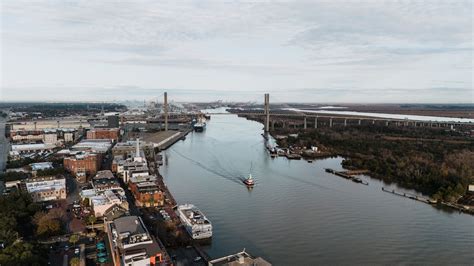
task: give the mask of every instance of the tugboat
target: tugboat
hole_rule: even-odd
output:
[[[249,175],[243,182],[246,186],[250,188],[254,186],[254,184],[255,184],[251,174],[249,174]]]

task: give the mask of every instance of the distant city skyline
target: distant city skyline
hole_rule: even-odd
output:
[[[1,42],[0,101],[114,101],[159,99],[165,90],[173,101],[263,101],[263,93],[270,92],[271,102],[362,103],[474,103],[473,80],[473,5],[471,1],[413,1],[409,2],[387,1],[334,1],[283,3],[221,3],[204,1],[192,2],[161,2],[143,1],[115,3],[107,1],[50,2],[44,1],[1,1]]]

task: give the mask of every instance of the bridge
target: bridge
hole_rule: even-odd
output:
[[[253,119],[263,122],[264,126],[264,131],[267,133],[270,129],[274,130],[276,126],[283,128],[317,128],[323,126],[333,127],[336,126],[351,126],[364,125],[416,127],[450,128],[467,126],[474,127],[474,123],[466,122],[443,122],[408,119],[400,119],[373,117],[365,115],[322,114],[295,110],[289,110],[281,109],[272,111],[270,108],[270,96],[268,93],[264,94],[264,106],[263,110],[244,110],[236,112],[231,112],[205,113],[200,112],[178,113],[169,111],[167,92],[163,92],[163,113],[155,117],[151,118],[144,115],[121,115],[121,119],[122,123],[160,123],[164,124],[164,129],[168,130],[168,123],[180,123],[189,122],[192,117],[196,117],[202,115],[236,115]],[[72,118],[76,121],[65,121],[60,118],[56,119],[47,119],[44,121],[30,121],[31,125],[24,125],[29,122],[18,121],[7,123],[8,127],[14,130],[13,126],[29,127],[29,130],[37,130],[37,123],[46,123],[48,128],[73,127],[90,127],[88,120],[104,119],[103,115],[100,117],[82,117]]]
[[[264,130],[267,133],[270,129],[270,125],[272,130],[275,128],[275,124],[278,124],[284,128],[293,126],[294,128],[301,127],[304,129],[311,127],[316,129],[320,126],[327,126],[331,127],[336,126],[363,125],[376,125],[414,127],[422,127],[447,128],[454,129],[454,127],[465,126],[474,126],[474,123],[458,122],[444,122],[420,120],[407,118],[403,119],[373,117],[366,115],[325,114],[309,113],[303,110],[301,111],[289,110],[283,113],[271,112],[269,100],[269,94],[264,94],[264,108],[262,112],[248,111],[237,112],[205,113],[209,115],[236,115],[246,117],[251,117],[259,119],[263,118]]]

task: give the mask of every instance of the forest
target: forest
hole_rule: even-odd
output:
[[[394,182],[407,188],[412,188],[437,199],[453,202],[465,194],[468,184],[474,184],[474,139],[458,132],[448,130],[424,128],[404,128],[377,126],[350,126],[343,128],[322,128],[314,130],[291,129],[292,133],[298,132],[298,138],[289,138],[278,142],[283,147],[292,145],[309,147],[317,145],[320,150],[328,151],[332,154],[344,156],[343,166],[348,169],[369,169],[372,177],[381,179],[387,182]],[[289,130],[280,129],[273,134],[287,134]]]

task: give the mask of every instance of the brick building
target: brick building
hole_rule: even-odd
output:
[[[117,141],[119,137],[119,129],[117,128],[96,128],[89,130],[86,135],[87,139],[110,139],[114,141]]]
[[[79,173],[85,173],[89,175],[95,175],[100,168],[101,158],[102,157],[98,154],[85,152],[81,152],[69,157],[64,158],[64,168],[71,173],[77,177]]]
[[[150,207],[164,206],[164,195],[155,182],[147,181],[145,182],[135,183],[129,182],[129,187],[131,191],[134,196],[135,200],[137,206]]]

